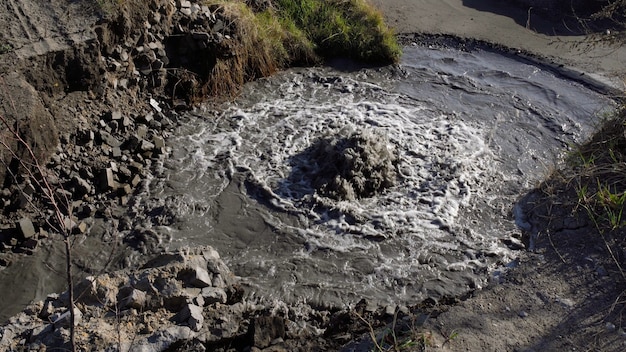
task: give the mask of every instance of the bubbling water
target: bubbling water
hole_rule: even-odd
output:
[[[486,283],[489,270],[510,261],[516,255],[504,243],[521,235],[509,210],[516,199],[543,175],[542,169],[589,129],[591,115],[609,100],[537,66],[488,52],[467,52],[407,48],[402,66],[341,72],[326,68],[292,70],[248,85],[240,98],[216,112],[207,111],[191,114],[172,140],[173,156],[165,166],[166,178],[155,180],[150,191],[152,197],[174,197],[178,202],[179,228],[164,228],[172,239],[169,247],[206,244],[214,245],[252,293],[287,300],[307,300],[326,305],[338,305],[365,297],[378,302],[408,302],[463,293]]]

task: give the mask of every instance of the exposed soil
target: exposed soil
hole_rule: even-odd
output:
[[[89,233],[99,221],[135,252],[153,251],[148,223],[154,220],[158,204],[146,210],[133,203],[132,193],[153,170],[152,165],[167,155],[166,138],[176,122],[176,109],[184,109],[196,99],[188,94],[202,86],[207,67],[186,66],[184,59],[173,54],[181,48],[218,50],[207,57],[220,57],[219,50],[231,50],[230,42],[214,39],[228,35],[210,16],[199,26],[201,34],[191,35],[190,27],[179,26],[181,19],[188,19],[181,1],[150,0],[145,7],[129,4],[117,19],[104,19],[92,0],[72,1],[0,0],[0,113],[32,149],[36,158],[52,172],[28,174],[15,159],[31,162],[30,153],[3,128],[2,138],[18,157],[14,159],[4,147],[0,158],[12,173],[0,172],[2,209],[0,221],[0,264],[7,266],[57,237],[47,215],[36,211],[45,204],[35,180],[48,179],[79,211],[73,221],[79,234]],[[205,285],[223,290],[225,296],[213,301],[193,290],[177,296],[164,288],[206,286],[180,266],[154,293],[147,287],[134,287],[158,297],[151,303],[102,304],[106,296],[94,286],[94,302],[81,301],[80,307],[90,324],[84,334],[110,327],[109,335],[101,334],[96,346],[109,346],[119,341],[120,318],[136,335],[128,335],[133,342],[138,332],[148,341],[151,336],[169,336],[169,344],[162,344],[160,349],[197,350],[264,350],[268,351],[319,350],[368,351],[374,349],[368,325],[390,347],[390,328],[401,341],[413,340],[403,350],[504,351],[582,350],[623,351],[626,347],[622,316],[626,279],[619,267],[626,257],[617,233],[608,233],[603,237],[577,204],[575,190],[555,179],[510,205],[525,222],[521,225],[527,233],[525,253],[504,272],[496,272],[489,287],[439,302],[417,302],[414,307],[370,307],[366,301],[344,311],[329,311],[321,307],[282,307],[273,302],[243,302],[234,282]],[[507,7],[492,1],[435,0],[431,1],[375,0],[392,23],[405,32],[441,32],[464,35],[545,55],[547,60],[569,64],[619,88],[623,60],[607,55],[604,47],[588,48],[584,55],[574,50],[560,50],[548,44],[560,38],[543,35],[552,22],[540,17],[529,18],[536,33],[519,24],[527,9]],[[34,305],[0,329],[0,345],[11,350],[67,346],[58,340],[66,338],[66,324],[51,322],[50,316],[63,313],[63,295]],[[128,273],[110,275],[102,287],[129,295]],[[173,273],[169,262],[147,265],[144,270],[165,266],[165,272]],[[19,226],[24,218],[34,223],[33,234]],[[200,307],[205,323],[199,325],[194,306]],[[193,333],[210,329],[215,338]],[[159,221],[174,222],[165,214],[158,214]],[[176,46],[174,51],[159,47],[159,43]],[[166,75],[164,57],[171,61]],[[106,265],[91,271],[108,271]],[[410,38],[420,45],[420,36]]]

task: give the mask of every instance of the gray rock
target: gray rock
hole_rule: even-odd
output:
[[[119,110],[115,110],[117,111],[111,111],[109,116],[111,120],[121,120],[122,118],[122,112]]]
[[[119,290],[119,300],[124,308],[132,308],[140,310],[146,306],[147,302],[147,297],[146,292],[130,287],[126,287]]]
[[[87,181],[78,176],[74,176],[73,178],[73,182],[75,186],[75,192],[80,196],[86,195],[91,193],[92,188],[91,184]]]
[[[117,147],[121,146],[122,142],[121,142],[114,137],[109,133],[103,130],[99,131],[100,138],[102,142],[103,143],[111,147]]]
[[[30,339],[29,337],[29,342],[41,341],[43,336],[51,333],[55,330],[53,324],[43,324],[45,325],[38,326],[32,329]]]
[[[27,239],[33,237],[36,233],[34,226],[30,218],[26,217],[23,218],[18,221],[18,226],[21,233],[23,237]]]
[[[38,239],[30,238],[21,243],[21,247],[30,251],[34,251],[37,247],[39,243]]]
[[[70,326],[71,314],[69,310],[68,310],[61,314],[56,314],[52,316],[51,321],[53,322],[55,329],[63,328],[67,328]],[[75,324],[78,325],[80,324],[82,317],[82,313],[79,309],[75,307],[74,309],[75,319]]]
[[[161,150],[165,148],[165,140],[160,136],[154,136],[153,138],[152,136],[152,141],[154,144],[155,148]]]
[[[192,304],[186,304],[178,314],[174,318],[174,320],[180,323],[186,323],[194,331],[199,331],[202,327],[204,320],[202,313],[202,308],[196,305]]]
[[[193,270],[194,274],[192,278],[190,283],[194,286],[199,288],[203,288],[211,286],[212,282],[212,280],[208,272],[204,269],[200,267],[194,267]]]
[[[141,125],[137,127],[136,136],[137,134],[138,139],[145,139],[147,135],[148,130],[147,126],[143,125]]]
[[[102,171],[100,178],[100,185],[99,183],[100,188],[107,190],[116,189],[117,187],[117,183],[114,177],[113,169],[111,168],[107,168]]]
[[[139,147],[140,150],[145,152],[146,151],[150,151],[154,150],[155,146],[154,144],[150,142],[145,140],[141,140]]]
[[[204,300],[204,304],[207,305],[218,303],[225,304],[228,298],[226,293],[224,289],[215,287],[206,287],[202,289],[201,295]]]
[[[529,314],[525,311],[520,311],[518,314],[518,316],[522,318],[526,318],[528,315]]]

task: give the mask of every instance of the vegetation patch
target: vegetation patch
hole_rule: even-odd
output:
[[[324,58],[341,56],[372,63],[389,63],[398,61],[401,52],[393,33],[384,23],[382,14],[364,0],[276,0],[276,4],[281,21],[289,28],[299,28],[314,45],[317,53]]]
[[[576,190],[579,205],[587,214],[599,231],[618,230],[626,225],[626,214],[623,213],[626,199],[626,109],[622,108],[617,114],[606,121],[589,141],[579,147],[569,158],[572,169],[571,181]]]
[[[235,93],[247,81],[268,76],[280,69],[295,65],[313,65],[334,57],[345,57],[368,63],[387,64],[395,62],[399,59],[401,52],[393,32],[385,25],[381,14],[363,0],[340,1],[304,0],[276,0],[275,2],[239,1],[210,0],[205,4],[218,8],[222,16],[228,19],[229,32],[234,34],[232,40],[228,41],[227,55],[218,54],[214,61],[208,63],[211,67],[207,81],[199,92],[204,96]]]

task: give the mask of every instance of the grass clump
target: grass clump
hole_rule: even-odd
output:
[[[579,205],[583,207],[599,231],[616,230],[626,226],[626,217],[623,210],[626,204],[626,108],[622,108],[617,114],[606,121],[589,141],[579,147],[577,151],[569,157],[573,169],[572,177],[575,182],[576,193],[578,197]]]
[[[295,65],[311,65],[332,57],[345,57],[369,63],[385,64],[395,62],[399,59],[400,51],[399,46],[392,32],[385,26],[381,14],[363,0],[277,0],[269,6],[255,7],[253,1],[239,1],[209,0],[206,5],[218,5],[222,14],[229,19],[229,32],[234,34],[229,51],[233,53],[227,57],[218,57],[213,67],[209,78],[202,91],[202,95],[213,95],[225,92],[234,92],[246,82],[261,77],[268,76],[280,69]]]
[[[388,63],[397,62],[401,53],[400,48],[393,33],[384,23],[381,13],[364,0],[275,0],[278,14],[285,26],[292,28],[299,28],[313,44],[318,55],[325,58],[336,57],[346,57],[370,63]]]
[[[230,55],[217,58],[206,83],[204,88],[205,94],[214,95],[223,92],[235,92],[245,83],[256,78],[268,76],[275,72],[287,60],[284,50],[277,47],[280,43],[276,33],[272,33],[274,24],[264,20],[264,16],[256,16],[253,12],[245,3],[237,1],[209,1],[208,5],[219,5],[223,16],[229,20],[230,32],[234,34],[234,39],[228,42]]]

